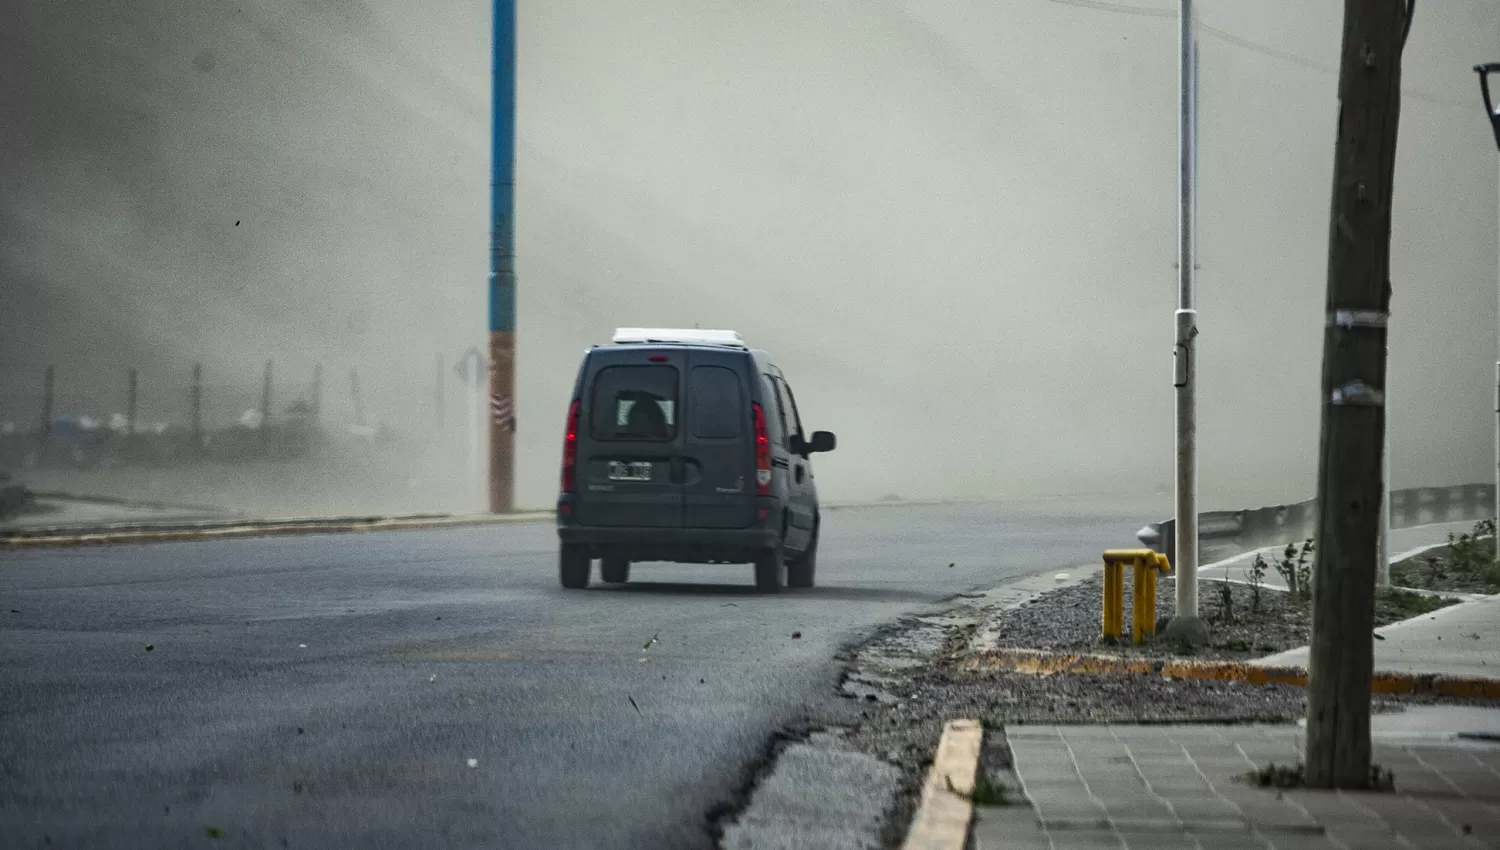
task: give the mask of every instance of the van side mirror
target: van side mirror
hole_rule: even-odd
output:
[[[824,431],[814,431],[810,439],[806,444],[807,453],[820,453],[833,451],[836,447],[836,437],[832,432]]]

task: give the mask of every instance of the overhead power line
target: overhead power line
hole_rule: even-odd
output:
[[[1205,23],[1199,20],[1196,28],[1203,34],[1234,46],[1326,75],[1337,77],[1338,69],[1336,65],[1317,61],[1299,54],[1251,40]],[[1176,18],[1178,10],[1101,0],[1048,0],[1055,4],[1125,15],[1158,18]],[[1403,87],[1402,96],[1416,100],[1468,111],[1472,108],[1471,104],[1427,92]]]

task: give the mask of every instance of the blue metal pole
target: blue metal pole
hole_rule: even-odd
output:
[[[511,512],[514,504],[514,442],[515,420],[514,383],[516,296],[514,229],[515,104],[516,98],[516,0],[493,0],[492,79],[491,242],[489,284],[490,401],[487,417],[490,449],[488,482],[489,510],[494,513]]]

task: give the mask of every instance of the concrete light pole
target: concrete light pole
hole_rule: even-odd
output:
[[[1480,79],[1481,90],[1486,116],[1490,123],[1498,149],[1500,149],[1500,112],[1492,99],[1489,82],[1490,74],[1500,72],[1500,63],[1485,63],[1474,68]],[[1496,448],[1496,488],[1495,492],[1497,520],[1500,520],[1500,360],[1496,362],[1495,396],[1496,428],[1495,444]],[[1497,270],[1500,270],[1500,232],[1497,232]],[[1500,202],[1497,202],[1497,211],[1500,211]]]
[[[1180,0],[1179,114],[1178,305],[1176,310],[1173,379],[1176,417],[1175,494],[1175,550],[1171,564],[1176,577],[1176,613],[1163,632],[1164,637],[1183,638],[1195,643],[1207,642],[1209,630],[1199,616],[1198,583],[1198,529],[1196,431],[1196,310],[1194,306],[1195,262],[1196,164],[1196,35],[1192,0]]]

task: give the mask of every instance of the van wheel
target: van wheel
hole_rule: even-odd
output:
[[[630,561],[621,557],[610,556],[601,559],[601,578],[605,583],[620,584],[628,582],[630,570]]]
[[[814,586],[815,580],[817,551],[818,545],[818,531],[815,527],[806,550],[794,558],[788,566],[787,577],[789,586],[797,588],[810,588]]]
[[[591,560],[586,549],[578,546],[562,545],[559,550],[559,576],[561,585],[568,589],[582,589],[588,586],[591,568]]]
[[[779,540],[774,547],[758,553],[754,565],[756,588],[760,593],[777,593],[783,588],[786,578],[786,567],[782,545]]]

